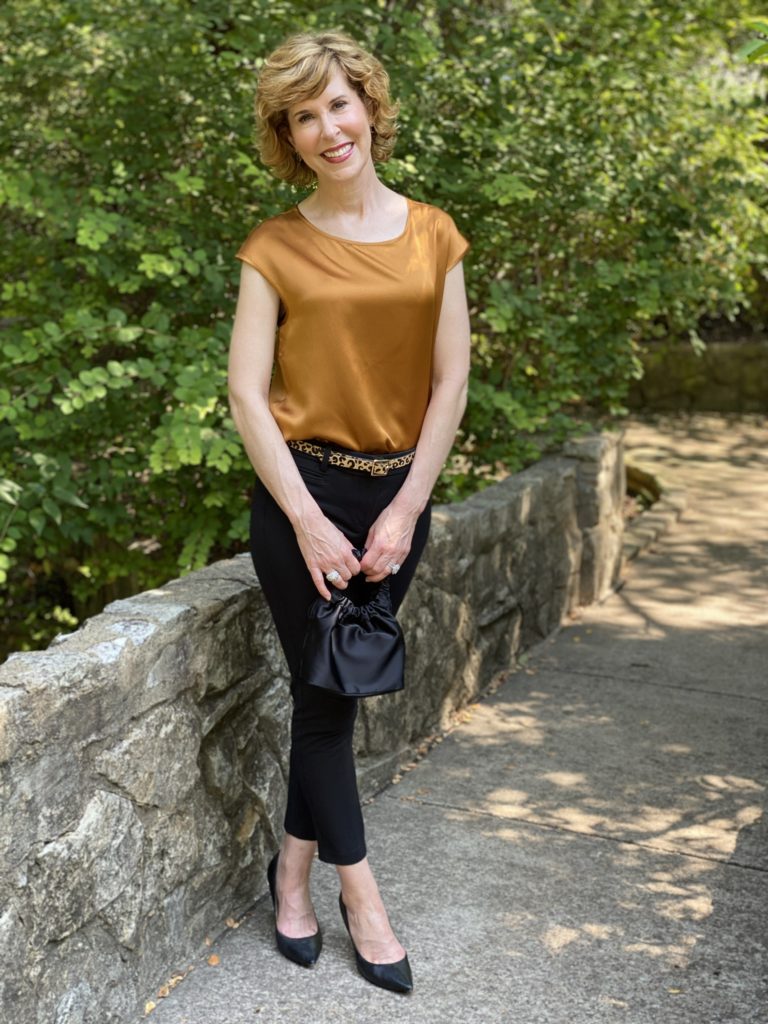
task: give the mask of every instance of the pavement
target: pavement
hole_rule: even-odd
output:
[[[158,1024],[445,1024],[448,1020],[471,1024],[768,1024],[768,829],[765,812],[768,771],[768,425],[764,417],[699,414],[627,421],[627,454],[688,492],[683,516],[626,567],[621,587],[601,603],[582,610],[511,670],[496,690],[466,709],[458,726],[364,808],[369,857],[395,931],[409,953],[415,990],[407,997],[375,988],[356,973],[354,954],[337,908],[338,881],[332,865],[315,862],[311,888],[325,943],[318,965],[308,970],[283,959],[274,946],[274,918],[266,884],[258,902],[195,963],[180,965],[178,982],[142,1020]]]

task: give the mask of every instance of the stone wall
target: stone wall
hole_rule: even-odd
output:
[[[673,346],[651,345],[642,354],[644,376],[632,384],[628,398],[630,408],[660,411],[696,411],[713,410],[725,412],[768,412],[768,341],[744,340],[729,342],[709,341],[703,353],[699,356],[688,343]]]
[[[0,998],[4,1018],[17,1024],[129,1024],[161,983],[204,949],[204,938],[222,932],[226,918],[243,912],[266,891],[265,865],[280,841],[286,784],[290,697],[282,655],[248,555],[240,555],[126,600],[117,601],[45,651],[13,655],[0,669]],[[516,654],[555,631],[565,612],[608,593],[620,574],[624,477],[621,435],[608,433],[572,441],[563,451],[455,506],[435,506],[430,542],[401,613],[409,651],[406,687],[401,693],[361,702],[356,739],[362,797],[386,781],[423,737],[448,724],[452,712],[474,698]]]

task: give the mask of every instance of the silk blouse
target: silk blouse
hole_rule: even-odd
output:
[[[312,224],[296,206],[255,226],[235,255],[259,271],[280,297],[274,371],[269,392],[270,410],[286,440],[320,439],[358,452],[385,453],[400,451],[416,446],[431,393],[432,356],[447,271],[460,261],[470,246],[448,214],[432,205],[407,198],[408,214],[404,231],[394,239],[374,242],[351,241],[328,233]]]

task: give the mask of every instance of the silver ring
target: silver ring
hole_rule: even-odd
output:
[[[401,567],[398,563],[391,562],[386,564],[388,568],[393,576],[399,571]]]
[[[341,578],[341,574],[335,569],[325,574],[325,578],[330,582],[333,583]]]

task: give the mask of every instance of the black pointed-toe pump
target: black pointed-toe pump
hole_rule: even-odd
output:
[[[354,949],[359,973],[368,981],[375,985],[395,992],[408,993],[412,991],[413,985],[411,970],[407,955],[401,960],[390,963],[372,963],[361,956],[352,938],[348,920],[347,910],[340,891],[339,896],[339,904],[342,917]]]
[[[319,925],[317,932],[309,936],[297,938],[286,936],[277,929],[277,923],[278,902],[276,892],[276,874],[279,849],[268,865],[267,872],[269,887],[275,913],[275,936],[278,950],[286,957],[294,962],[307,967],[311,966],[318,960],[322,947],[322,933]]]

